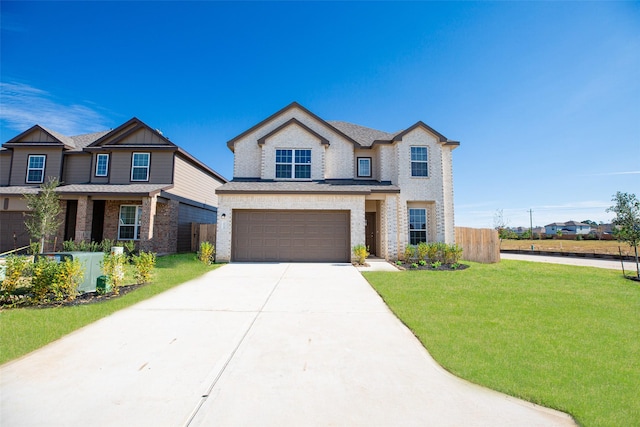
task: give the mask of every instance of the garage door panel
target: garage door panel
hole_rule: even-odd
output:
[[[251,211],[233,210],[232,261],[296,261],[327,262],[348,262],[350,258],[350,215],[348,211],[297,211],[275,210]]]

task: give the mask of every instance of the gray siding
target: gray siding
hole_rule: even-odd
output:
[[[62,181],[66,184],[82,184],[90,182],[90,173],[91,155],[85,154],[75,154],[73,155],[65,155],[64,160],[64,168]]]
[[[177,249],[178,252],[187,252],[191,250],[191,224],[192,222],[205,224],[216,223],[217,217],[217,210],[211,210],[193,206],[183,203],[179,203],[178,220]]]
[[[181,155],[176,155],[175,162],[174,187],[167,192],[205,204],[214,206],[218,206],[218,200],[214,190],[222,184],[222,183],[212,176],[185,159]]]
[[[37,129],[27,135],[23,136],[20,140],[22,142],[29,142],[52,143],[60,143],[58,141],[40,129]]]
[[[7,150],[0,152],[0,186],[5,186],[9,185],[9,181],[11,165],[11,150]]]
[[[122,151],[115,151],[111,153],[110,159],[111,165],[110,164],[109,182],[112,184],[127,184],[131,183],[131,170],[132,154],[135,152],[151,152],[150,163],[149,183],[172,183],[173,161],[174,152],[168,151],[151,151],[145,148],[140,150]],[[101,182],[103,181],[92,180],[92,182]]]
[[[14,148],[11,171],[10,185],[26,185],[27,164],[29,155],[46,155],[44,182],[46,182],[50,177],[54,177],[60,179],[62,156],[62,147],[32,147],[22,148]]]

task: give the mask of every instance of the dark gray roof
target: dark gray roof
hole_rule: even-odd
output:
[[[57,132],[47,128],[40,126],[40,127],[52,136],[59,140],[60,141],[65,145],[71,148],[75,148],[75,144],[72,138],[61,134]]]
[[[74,136],[70,137],[75,144],[75,148],[79,150],[79,152],[83,148],[94,142],[103,136],[109,133],[111,131],[107,130],[108,131],[104,131],[86,134]]]
[[[340,121],[328,121],[328,123],[363,146],[371,146],[375,140],[384,141],[392,141],[394,134],[346,122]]]
[[[216,189],[216,194],[233,193],[261,193],[280,194],[299,193],[297,194],[313,193],[354,194],[387,193],[400,193],[400,188],[389,183],[382,183],[375,181],[339,180],[341,181],[321,181],[317,182],[299,181],[257,181],[253,182],[241,181],[232,181],[221,186]]]
[[[174,186],[170,184],[76,184],[58,186],[56,192],[63,194],[111,194],[146,195],[161,192],[159,191],[169,189]],[[11,195],[34,194],[39,191],[39,186],[8,186],[6,187],[0,187],[0,195]]]

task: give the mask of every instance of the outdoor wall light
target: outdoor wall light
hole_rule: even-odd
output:
[[[221,216],[221,219],[225,219],[226,218],[226,214],[224,212]]]

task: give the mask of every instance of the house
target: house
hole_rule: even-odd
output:
[[[63,240],[87,241],[118,240],[135,240],[139,249],[163,253],[191,250],[191,222],[216,223],[217,198],[215,189],[227,180],[139,119],[133,118],[115,129],[108,131],[76,136],[65,136],[37,124],[3,144],[0,150],[0,252],[28,245],[30,240],[24,222],[27,209],[23,194],[38,192],[41,184],[55,177],[62,183],[57,189],[61,202],[63,222],[57,235],[58,249]]]
[[[234,155],[234,179],[216,189],[219,203],[216,259],[226,261],[280,261],[345,262],[352,260],[352,247],[359,244],[366,244],[373,255],[389,259],[401,258],[406,245],[427,241],[454,242],[454,224],[452,150],[459,146],[459,142],[450,140],[420,121],[399,132],[388,133],[345,122],[326,121],[299,104],[294,102],[227,142]]]
[[[562,234],[575,235],[588,235],[591,231],[591,225],[574,221],[563,222],[565,223],[560,222],[552,223],[545,226],[545,234],[551,235],[555,235],[559,230]]]

